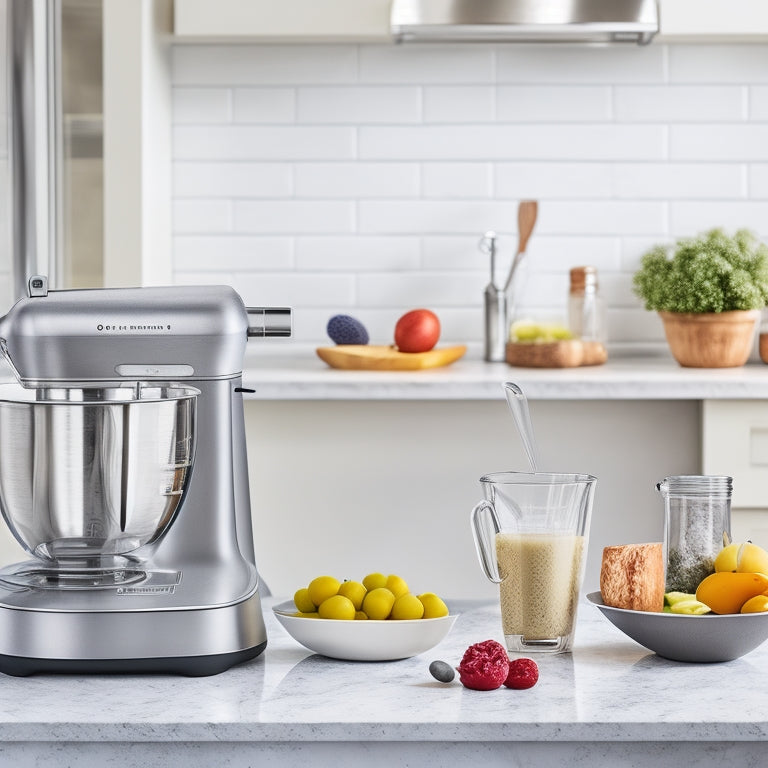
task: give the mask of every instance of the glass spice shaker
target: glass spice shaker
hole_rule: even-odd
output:
[[[732,478],[727,476],[706,476],[686,475],[668,477],[656,485],[665,502],[664,551],[666,567],[665,592],[695,593],[698,585],[704,578],[714,572],[714,560],[726,542],[725,537],[730,541],[730,522],[732,487]]]
[[[579,266],[570,269],[570,284],[568,302],[568,318],[569,330],[578,338],[588,341],[605,342],[605,312],[602,299],[598,292],[597,269],[593,266]]]

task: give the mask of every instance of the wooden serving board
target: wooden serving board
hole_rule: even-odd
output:
[[[511,365],[521,367],[554,368],[561,368],[598,365],[605,363],[607,359],[607,352],[604,345],[599,342],[575,340],[536,343],[538,342],[509,342],[506,347],[506,361]]]
[[[445,366],[461,358],[466,353],[466,346],[463,345],[433,349],[423,353],[402,353],[392,346],[360,345],[338,345],[331,347],[321,347],[316,350],[318,356],[332,368],[351,370],[417,370]]]

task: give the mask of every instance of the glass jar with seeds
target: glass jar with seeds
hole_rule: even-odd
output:
[[[664,549],[666,568],[666,592],[695,593],[698,585],[704,578],[714,572],[714,561],[725,541],[730,539],[730,513],[732,489],[732,478],[727,476],[710,476],[685,475],[668,477],[656,485],[662,496],[665,504]]]

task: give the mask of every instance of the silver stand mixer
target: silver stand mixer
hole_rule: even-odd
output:
[[[44,276],[29,280],[29,296],[18,301],[0,321],[0,345],[19,382],[0,385],[0,511],[14,536],[34,558],[0,569],[0,671],[17,676],[40,672],[162,672],[197,676],[215,674],[261,653],[266,644],[252,534],[243,407],[242,366],[248,336],[291,336],[291,310],[286,308],[246,308],[238,294],[227,286],[206,286],[48,291]]]

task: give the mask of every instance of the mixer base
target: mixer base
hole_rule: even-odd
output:
[[[252,659],[261,654],[266,647],[267,640],[255,647],[235,652],[211,655],[170,658],[123,659],[41,659],[4,655],[0,654],[0,672],[14,677],[24,677],[36,674],[173,674],[191,677],[201,677],[215,675],[225,671],[231,667]]]
[[[172,594],[127,593],[112,597],[105,590],[75,590],[56,592],[46,589],[9,591],[0,587],[0,672],[15,676],[24,676],[36,673],[121,673],[156,673],[204,676],[216,674],[259,655],[268,644],[259,592],[255,589],[243,599],[223,605],[167,606],[170,598],[183,598],[183,584]],[[98,610],[98,606],[115,605],[120,609]],[[64,603],[73,606],[68,610],[62,607]],[[205,571],[201,566],[195,576]]]

